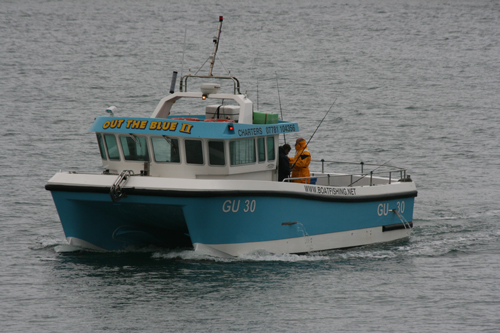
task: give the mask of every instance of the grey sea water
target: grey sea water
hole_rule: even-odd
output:
[[[500,167],[500,2],[494,1],[381,0],[337,1],[146,1],[5,0],[0,3],[0,227],[0,332],[176,332],[181,331],[222,332],[500,332],[500,182],[498,174]],[[158,101],[168,93],[172,70],[195,73],[211,52],[219,15],[225,16],[219,54],[224,66],[242,81],[242,89],[264,111],[279,111],[279,96],[285,119],[300,122],[301,136],[309,139],[335,98],[335,105],[309,145],[315,159],[393,164],[407,167],[419,190],[415,206],[413,235],[408,241],[300,256],[257,253],[233,260],[220,260],[196,255],[190,251],[147,250],[124,253],[57,253],[56,248],[66,242],[50,193],[44,190],[45,182],[57,171],[101,172],[95,136],[87,131],[96,115],[104,115],[106,106],[117,105],[119,115],[150,116]],[[215,71],[225,73],[219,62]],[[277,91],[276,76],[279,80],[280,96]]]

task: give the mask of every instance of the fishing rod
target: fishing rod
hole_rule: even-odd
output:
[[[306,144],[310,144],[309,143],[312,139],[316,132],[318,130],[322,123],[325,119],[328,114],[331,110],[335,103],[337,99],[337,97],[336,97],[331,106],[319,124],[309,140],[308,140]]]
[[[317,127],[313,133],[310,138],[306,143],[306,145],[299,155],[299,156],[302,155],[302,154],[307,147],[309,143],[310,143],[316,132],[319,128],[326,117],[333,107],[337,99],[337,97],[336,97],[329,109]],[[293,169],[298,160],[298,158],[293,165],[292,164],[291,169]]]
[[[278,77],[277,72],[275,72],[276,76],[277,90],[278,92],[279,104],[281,116],[281,120],[284,120],[283,115],[281,104],[280,93],[279,88]],[[286,137],[285,133],[283,133],[284,138],[284,142],[286,145]]]

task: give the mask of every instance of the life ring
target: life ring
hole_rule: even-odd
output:
[[[170,118],[174,120],[190,121],[200,121],[200,119],[196,118]]]
[[[234,120],[224,119],[206,119],[205,122],[219,122],[232,123],[236,122]]]

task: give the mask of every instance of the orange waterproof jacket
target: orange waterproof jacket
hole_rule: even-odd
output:
[[[292,170],[292,177],[310,177],[309,165],[311,161],[311,155],[307,148],[307,144],[305,140],[301,140],[299,144],[295,144],[296,154],[294,158],[290,158],[290,165],[294,166]],[[298,179],[300,180],[295,180],[295,182],[310,183],[310,179]]]

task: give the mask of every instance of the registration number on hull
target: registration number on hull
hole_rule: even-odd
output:
[[[255,211],[256,207],[256,200],[252,199],[254,200],[228,200],[224,201],[223,205],[222,206],[222,211],[225,213],[231,213],[229,212],[236,213],[240,211],[240,210],[244,212],[244,213],[248,213],[248,212],[252,213]]]

